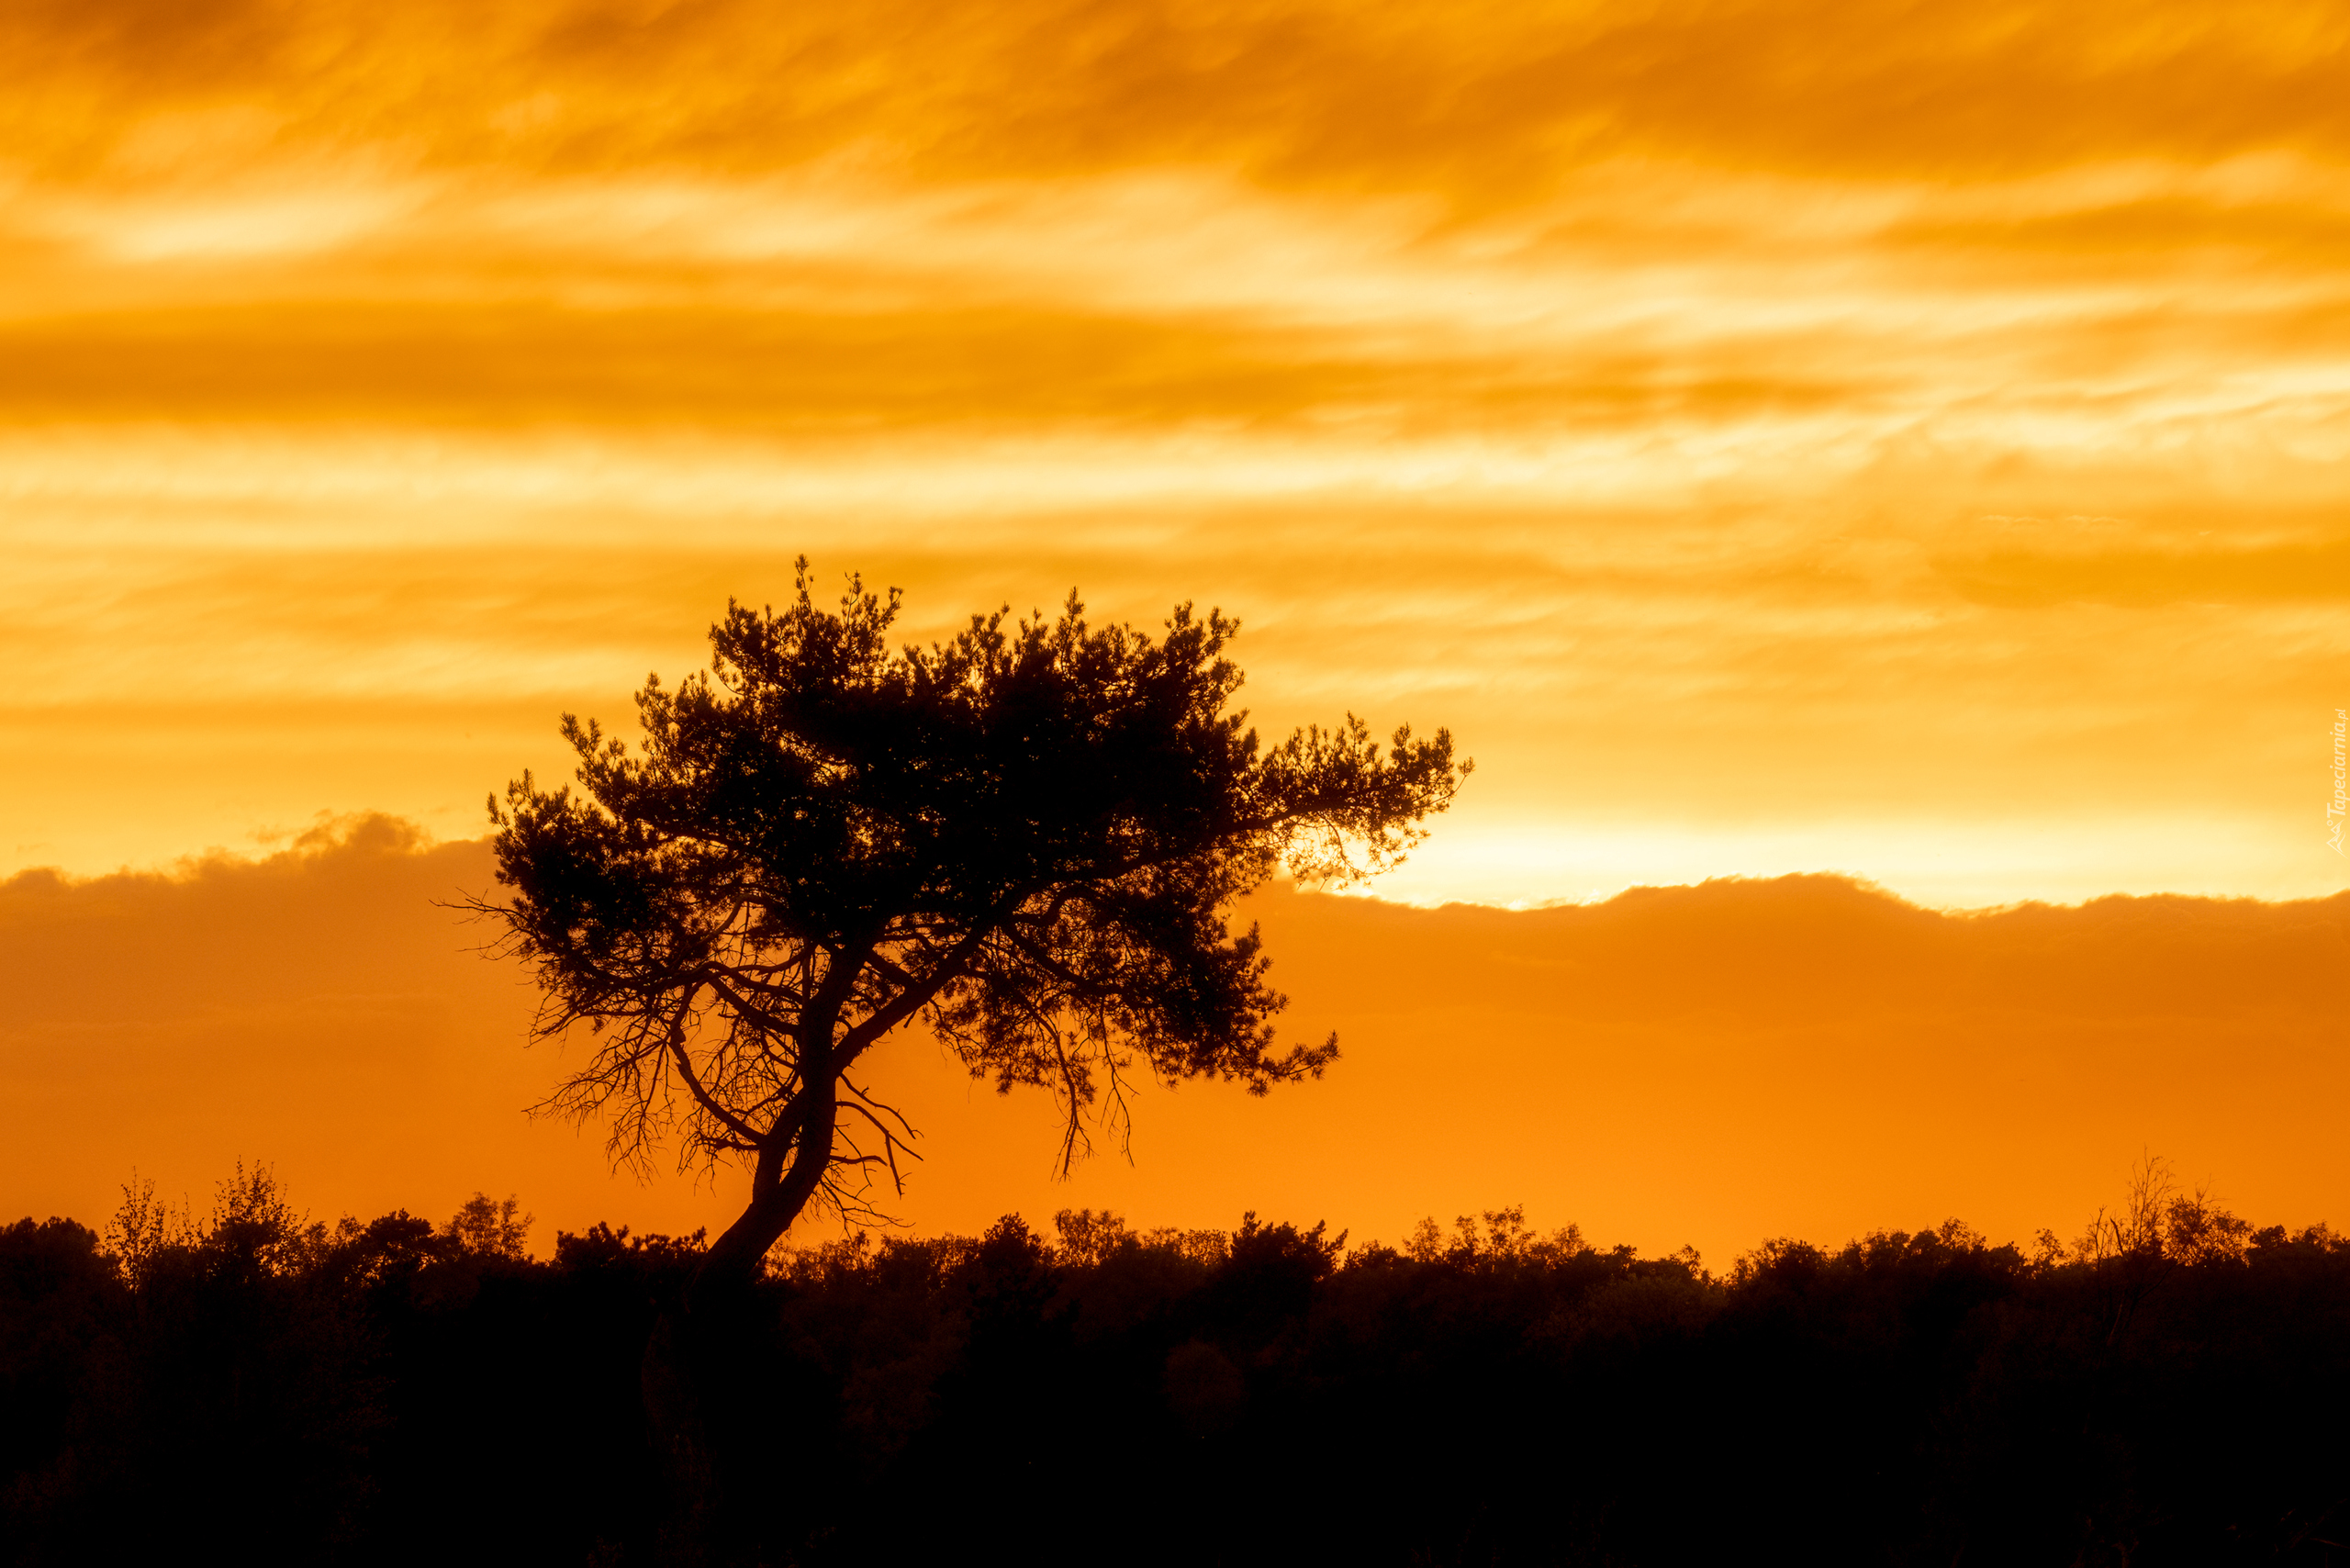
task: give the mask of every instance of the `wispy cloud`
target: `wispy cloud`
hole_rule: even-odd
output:
[[[17,6],[0,23],[0,641],[18,675],[0,715],[17,768],[0,791],[20,855],[92,868],[238,841],[258,822],[380,805],[445,823],[520,766],[560,767],[547,730],[562,706],[616,714],[647,666],[684,667],[726,595],[776,596],[798,550],[907,585],[918,632],[996,602],[1050,603],[1079,583],[1100,611],[1150,621],[1187,596],[1240,611],[1262,718],[1449,722],[1486,766],[1425,868],[1430,891],[1579,897],[1595,863],[1781,870],[1786,846],[1852,845],[1835,863],[1935,900],[2210,885],[2209,843],[2240,845],[2238,891],[2309,894],[2338,884],[2314,833],[2315,719],[2340,700],[2343,464],[2350,455],[2350,120],[2335,90],[2350,30],[2329,6]],[[1999,836],[2034,849],[1991,876],[1942,877]]]

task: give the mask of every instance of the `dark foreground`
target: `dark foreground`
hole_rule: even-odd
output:
[[[1864,1563],[2350,1563],[2350,1239],[2249,1228],[2189,1204],[2076,1249],[1990,1248],[1958,1228],[1875,1236],[1834,1253],[1774,1243],[1716,1279],[1693,1265],[1529,1236],[1514,1216],[1352,1253],[1291,1226],[1139,1236],[1080,1212],[1046,1240],[1008,1219],[982,1238],[842,1246],[791,1260],[765,1286],[744,1330],[722,1453],[723,1558],[774,1562],[1707,1563],[1770,1558]],[[442,1231],[401,1214],[330,1231],[294,1222],[256,1184],[242,1205],[124,1264],[69,1220],[0,1229],[0,1438],[9,1561],[656,1562],[665,1506],[643,1417],[640,1357],[657,1314],[694,1261],[694,1246],[597,1229],[532,1262],[494,1223]]]

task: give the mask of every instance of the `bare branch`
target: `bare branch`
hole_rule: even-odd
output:
[[[704,1086],[694,1071],[684,1043],[692,1003],[699,988],[688,990],[679,1002],[669,1027],[667,1042],[674,1060],[675,1069],[695,1101],[703,1110],[734,1134],[755,1148],[761,1143],[761,1134],[725,1107]]]

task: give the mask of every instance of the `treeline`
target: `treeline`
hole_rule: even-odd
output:
[[[1692,1254],[1645,1259],[1496,1212],[1387,1248],[1248,1218],[1237,1232],[1133,1230],[1108,1215],[1066,1211],[1047,1238],[1008,1217],[980,1238],[855,1239],[778,1257],[739,1326],[709,1439],[729,1509],[711,1533],[732,1561],[816,1564],[1015,1559],[1029,1562],[1689,1563],[1763,1559],[1897,1563],[2350,1563],[2350,1238],[2263,1229],[2144,1181],[2130,1204],[2072,1245],[1993,1246],[1959,1225],[1873,1235],[1836,1250],[1774,1241],[1717,1276]],[[645,1345],[698,1259],[699,1243],[596,1226],[530,1259],[518,1206],[480,1197],[440,1226],[403,1213],[327,1226],[297,1215],[265,1172],[240,1172],[202,1222],[134,1191],[105,1237],[63,1218],[0,1229],[0,1437],[8,1560],[24,1564],[215,1555],[249,1562],[661,1562],[665,1491],[646,1418]]]

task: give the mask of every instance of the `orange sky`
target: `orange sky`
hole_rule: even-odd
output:
[[[446,841],[480,833],[482,796],[526,766],[560,770],[559,711],[621,717],[645,671],[684,672],[726,597],[780,597],[795,554],[906,587],[916,636],[1000,602],[1053,605],[1076,583],[1099,614],[1153,622],[1181,598],[1239,614],[1250,704],[1269,731],[1357,708],[1376,726],[1449,724],[1480,770],[1386,898],[1534,904],[1729,875],[1849,872],[1932,909],[2165,892],[2314,900],[2350,881],[2326,837],[2333,710],[2349,704],[2350,17],[2327,5],[1086,6],[397,5],[43,0],[0,11],[0,873],[51,866],[77,877],[281,846],[324,813],[386,811]]]
[[[884,1205],[920,1229],[972,1232],[1013,1209],[1043,1226],[1061,1205],[1111,1206],[1140,1223],[1231,1227],[1246,1209],[1396,1241],[1418,1220],[1523,1203],[1532,1222],[1660,1251],[1695,1243],[1717,1267],[1772,1234],[1829,1238],[1962,1216],[2001,1240],[2078,1230],[2150,1148],[2246,1215],[2296,1226],[2350,1214],[2338,1123],[2350,1083],[2338,1013],[2350,966],[2350,895],[2291,904],[2161,898],[1952,917],[1827,878],[1640,890],[1600,905],[1516,912],[1457,905],[1433,911],[1272,889],[1249,901],[1291,1002],[1283,1037],[1315,1042],[1336,1028],[1345,1054],[1326,1078],[1253,1100],[1233,1085],[1194,1084],[1138,1097],[1130,1164],[1109,1143],[1061,1183],[1054,1108],[1037,1094],[999,1099],[917,1036],[901,1036],[875,1058],[876,1075],[923,1135],[907,1194]],[[133,1165],[204,1210],[215,1178],[240,1159],[268,1159],[315,1212],[451,1211],[475,1189],[520,1193],[538,1218],[537,1246],[601,1218],[675,1230],[722,1226],[740,1205],[742,1183],[610,1175],[598,1136],[519,1114],[554,1081],[555,1055],[520,1045],[533,998],[520,971],[464,950],[485,935],[431,902],[488,883],[489,856],[479,842],[428,846],[381,818],[260,862],[216,861],[189,874],[63,882],[34,872],[0,884],[0,1081],[12,1114],[5,1190],[13,1209],[103,1218]],[[794,1236],[838,1234],[820,1218]]]

